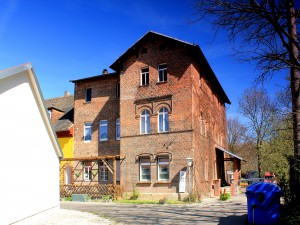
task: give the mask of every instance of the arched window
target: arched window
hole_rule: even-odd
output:
[[[159,110],[158,123],[158,132],[168,132],[169,130],[169,122],[168,109],[166,108],[162,108]]]
[[[141,117],[141,127],[140,125],[141,129],[140,130],[141,134],[149,134],[150,132],[150,112],[148,110],[144,110],[143,112],[142,110]]]

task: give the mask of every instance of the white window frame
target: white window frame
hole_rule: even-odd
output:
[[[85,93],[85,102],[87,103],[92,101],[92,88],[86,88]],[[90,93],[87,92],[90,90]]]
[[[148,110],[143,110],[140,117],[140,134],[149,134],[151,130],[150,123],[150,111]],[[144,124],[144,130],[142,129],[143,127]]]
[[[116,121],[116,140],[120,140],[120,118],[117,118]]]
[[[160,156],[161,157],[157,157],[157,175],[158,181],[169,181],[170,177],[170,166],[169,159],[168,157],[164,157]],[[167,173],[161,173],[161,168],[163,167],[167,167]],[[161,178],[161,174],[167,174],[168,176],[168,178]]]
[[[91,142],[92,140],[92,123],[90,122],[85,122],[84,125],[84,142],[87,143]],[[90,130],[90,139],[87,139],[87,132],[88,134],[87,130]]]
[[[140,181],[151,181],[151,164],[150,157],[143,157],[139,158],[139,163],[140,177]],[[149,168],[149,178],[143,178],[143,168],[145,167]]]
[[[99,127],[99,141],[104,142],[102,141],[106,141],[108,140],[108,121],[106,120],[100,120]],[[104,132],[102,132],[101,128],[104,128],[104,130],[106,126],[106,130],[107,136],[106,138],[103,138],[101,137]]]
[[[48,114],[50,119],[52,119],[52,109],[48,109]]]
[[[167,65],[165,62],[164,64],[160,64],[158,67],[158,82],[167,82]]]
[[[106,165],[101,161],[99,161],[99,181],[108,181],[108,169]]]
[[[149,67],[144,67],[146,68],[142,68],[141,71],[141,80],[140,84],[141,86],[145,86],[149,85]]]
[[[205,162],[204,169],[204,177],[207,182],[208,180],[208,159],[207,157],[205,161],[204,164]]]
[[[93,163],[90,162],[83,162],[83,180],[86,181],[91,181],[92,175],[92,168],[91,164]],[[86,165],[86,164],[90,164],[91,165]]]
[[[164,108],[159,109],[158,116],[158,132],[160,133],[169,132],[169,111],[166,107],[162,107]],[[160,122],[161,118],[162,120],[162,125]]]

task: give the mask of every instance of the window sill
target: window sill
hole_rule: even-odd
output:
[[[169,131],[159,131],[158,134],[170,133],[169,132]]]
[[[87,102],[82,103],[84,104],[89,104],[93,102],[91,101]]]
[[[168,180],[163,181],[165,180],[159,180],[161,181],[156,181],[155,184],[169,184],[172,182]]]
[[[149,87],[151,85],[147,84],[145,84],[143,85],[138,86],[141,88],[144,87]]]
[[[138,184],[151,184],[151,181],[140,181],[138,182],[136,183]]]
[[[158,85],[167,83],[167,81],[160,81],[156,83]]]

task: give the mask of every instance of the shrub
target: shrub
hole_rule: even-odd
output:
[[[197,201],[197,197],[196,194],[192,193],[190,194],[188,195],[190,196],[185,197],[183,200],[183,202],[189,202],[189,198],[191,203],[192,201],[193,203]]]
[[[159,200],[159,204],[166,204],[167,202],[167,198],[165,196],[164,198]]]
[[[221,201],[225,201],[229,199],[230,198],[230,194],[228,193],[226,193],[226,189],[225,188],[223,194],[221,191],[220,194],[220,199]]]
[[[130,200],[134,200],[138,199],[139,195],[140,195],[139,191],[137,191],[134,187],[132,195],[130,198]]]

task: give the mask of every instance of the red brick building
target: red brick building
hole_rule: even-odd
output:
[[[191,191],[199,196],[212,194],[214,180],[219,179],[225,182],[226,178],[225,162],[229,160],[235,160],[234,167],[237,176],[240,169],[240,158],[226,151],[227,144],[226,129],[226,111],[225,104],[231,104],[227,96],[207,61],[198,45],[192,44],[153,32],[148,32],[113,63],[110,68],[117,72],[108,74],[105,70],[103,75],[71,81],[75,84],[75,99],[74,116],[75,132],[74,151],[75,157],[122,155],[116,165],[117,173],[116,177],[125,191],[129,193],[136,189],[141,193],[141,197],[152,198],[180,198],[188,194],[188,182]],[[111,164],[91,165],[91,161],[82,164],[88,169],[82,180],[98,182],[112,182],[113,178],[107,169]],[[187,176],[188,167],[187,158],[193,158],[190,176]],[[98,176],[93,170],[98,170],[101,166]]]

